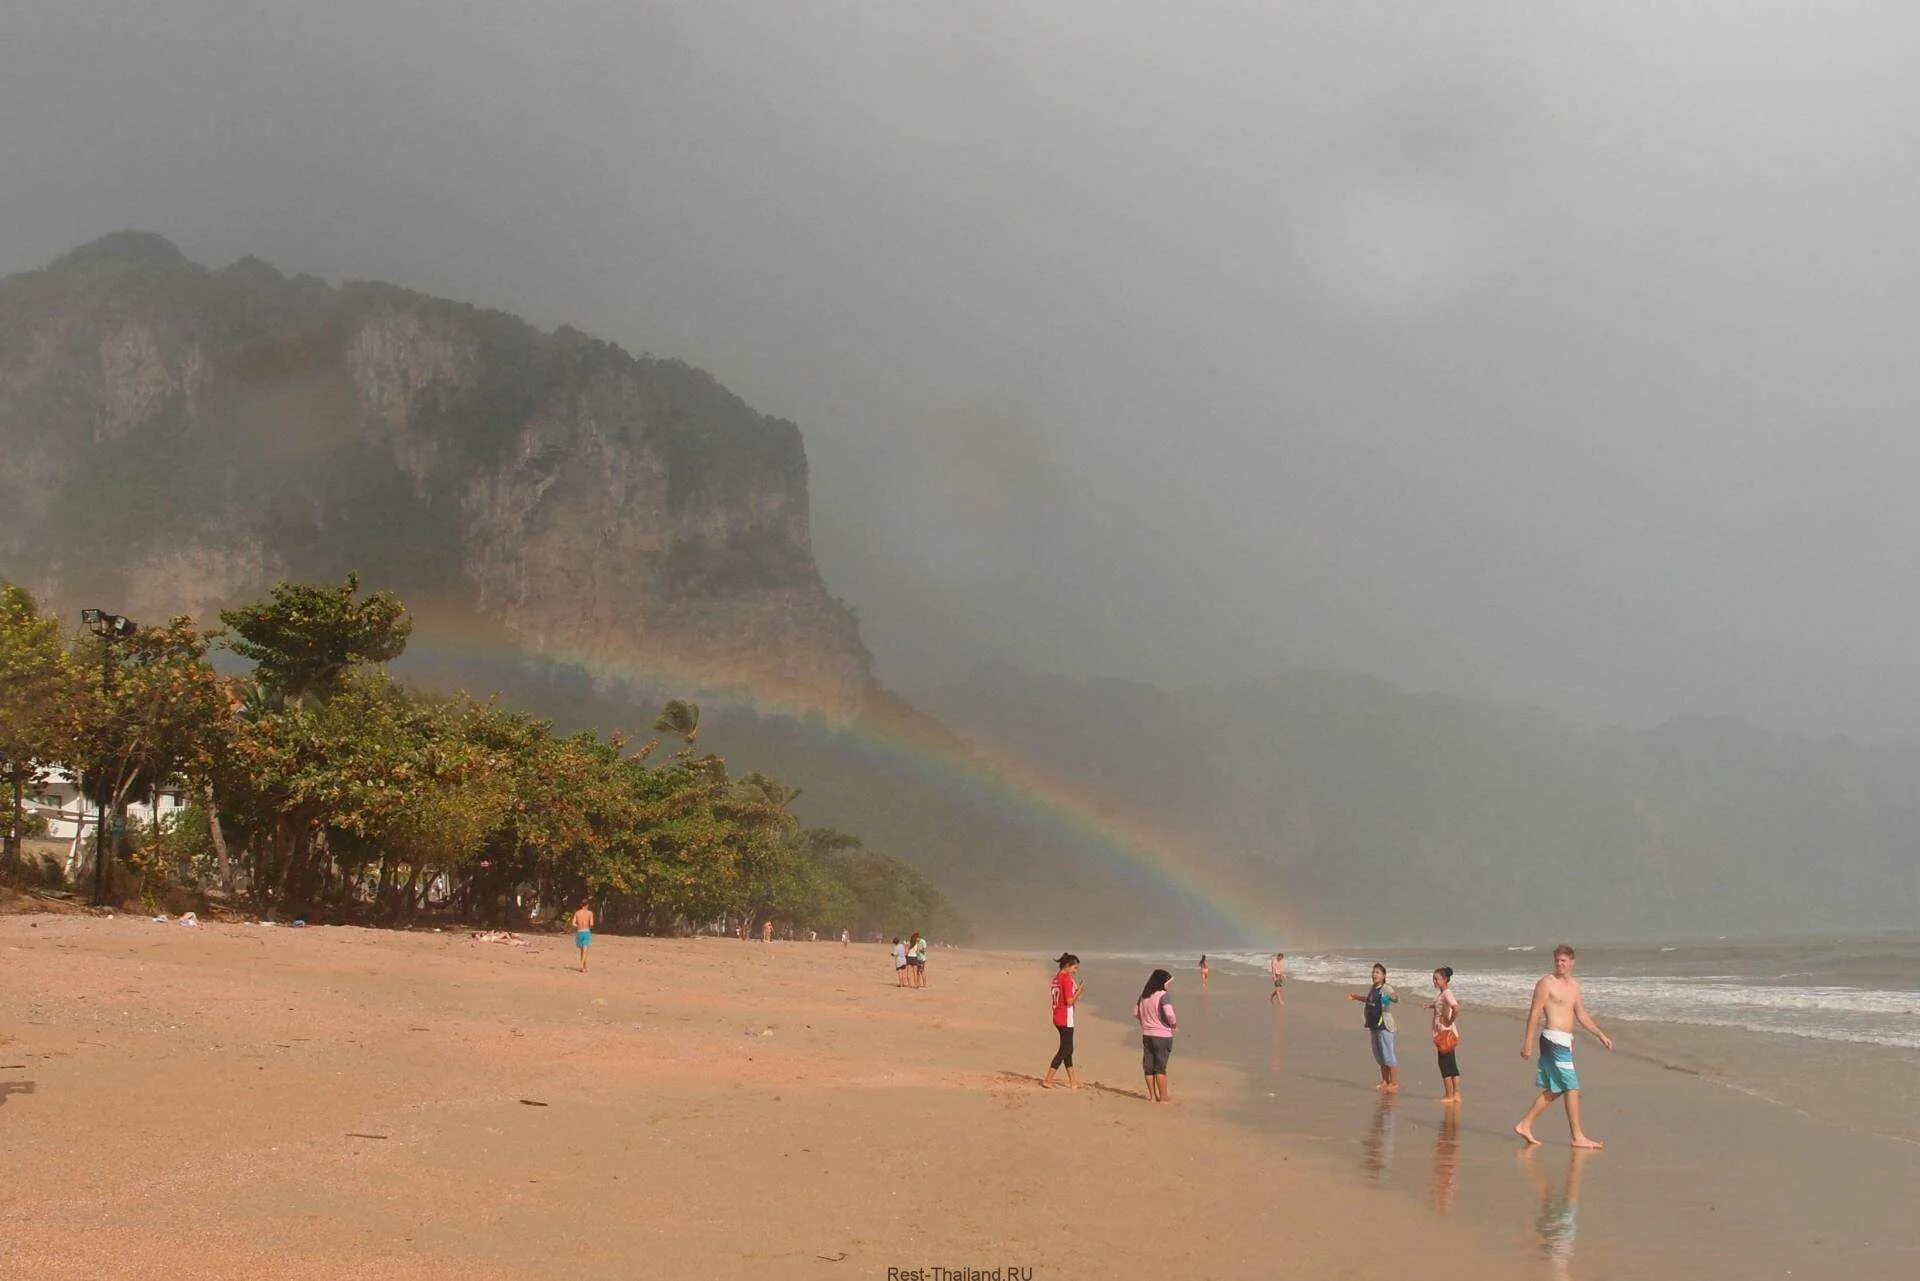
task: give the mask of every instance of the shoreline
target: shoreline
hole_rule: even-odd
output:
[[[1277,1142],[1231,1118],[1246,1082],[1199,1051],[1175,1055],[1173,1106],[1143,1102],[1132,1025],[1090,1011],[1081,1038],[1088,1090],[1043,1092],[1034,1085],[1053,1049],[1042,998],[1050,971],[1023,954],[936,950],[926,991],[895,990],[882,946],[598,937],[584,977],[564,936],[532,936],[522,948],[442,934],[324,926],[299,930],[41,914],[0,918],[0,1135],[0,1262],[21,1275],[348,1278],[727,1276],[769,1267],[805,1277],[885,1277],[887,1269],[1033,1267],[1037,1276],[1221,1276],[1290,1269],[1324,1277],[1531,1275],[1457,1222],[1396,1207],[1390,1226],[1355,1232],[1382,1208],[1379,1193],[1338,1177],[1309,1143]]]
[[[1402,1204],[1429,1206],[1470,1227],[1478,1240],[1557,1276],[1898,1277],[1920,1248],[1905,1191],[1920,1182],[1920,1147],[1869,1116],[1862,1125],[1844,1114],[1861,1096],[1844,1093],[1851,1080],[1877,1080],[1876,1103],[1896,1097],[1915,1102],[1920,1067],[1909,1054],[1897,1079],[1875,1073],[1885,1055],[1848,1070],[1844,1052],[1830,1060],[1806,1053],[1830,1043],[1682,1025],[1611,1024],[1603,1009],[1595,1017],[1629,1049],[1638,1038],[1671,1034],[1675,1044],[1657,1053],[1607,1053],[1583,1036],[1577,1045],[1586,1125],[1608,1147],[1594,1154],[1571,1151],[1559,1107],[1535,1124],[1545,1146],[1523,1150],[1510,1130],[1534,1096],[1533,1065],[1518,1059],[1519,1018],[1468,1004],[1462,1017],[1463,1105],[1443,1108],[1425,1011],[1401,985],[1408,1009],[1400,1021],[1401,1093],[1388,1100],[1370,1089],[1374,1069],[1357,1019],[1339,984],[1289,983],[1285,1013],[1267,1012],[1265,977],[1216,972],[1209,1002],[1186,1001],[1201,1051],[1240,1069],[1248,1083],[1232,1117],[1283,1142],[1310,1144],[1333,1159],[1337,1175],[1396,1195]],[[1818,1108],[1784,1106],[1698,1071],[1676,1070],[1661,1060],[1675,1051],[1697,1059],[1705,1046],[1734,1054],[1771,1053],[1783,1071],[1805,1065],[1834,1091]]]

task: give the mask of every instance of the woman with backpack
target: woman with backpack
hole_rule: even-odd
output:
[[[1170,1102],[1167,1073],[1177,1018],[1166,991],[1172,980],[1171,972],[1156,968],[1151,974],[1132,1012],[1142,1029],[1143,1067],[1149,1100],[1158,1103]]]
[[[1373,1055],[1381,1076],[1381,1083],[1374,1088],[1386,1093],[1398,1092],[1397,1065],[1394,1042],[1395,1028],[1391,1007],[1396,999],[1395,991],[1387,982],[1387,969],[1383,964],[1375,963],[1371,970],[1372,985],[1366,994],[1349,993],[1349,999],[1366,1003],[1363,1022],[1369,1034]]]

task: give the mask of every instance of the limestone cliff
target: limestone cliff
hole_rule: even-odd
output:
[[[63,607],[99,603],[139,616],[208,612],[280,577],[333,578],[349,569],[400,591],[450,635],[502,643],[668,683],[751,686],[763,700],[856,716],[875,688],[852,613],[826,592],[811,553],[805,451],[796,425],[758,414],[704,373],[672,360],[638,357],[569,329],[545,334],[512,317],[385,286],[289,278],[254,258],[211,272],[156,236],[124,232],[75,251],[44,269],[0,281],[0,576],[24,582]]]

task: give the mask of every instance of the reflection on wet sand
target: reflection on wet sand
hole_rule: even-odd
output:
[[[1443,1113],[1434,1148],[1430,1185],[1430,1194],[1436,1210],[1443,1214],[1450,1213],[1455,1203],[1459,1169],[1459,1119],[1456,1111],[1449,1107]]]
[[[1269,1004],[1271,1027],[1269,1041],[1269,1073],[1276,1078],[1281,1074],[1285,1051],[1284,1020],[1279,1006]]]
[[[1559,1188],[1555,1188],[1534,1149],[1524,1149],[1518,1157],[1528,1172],[1540,1201],[1535,1223],[1542,1255],[1548,1262],[1551,1275],[1556,1278],[1570,1278],[1577,1232],[1577,1215],[1582,1166],[1591,1155],[1589,1150],[1569,1149],[1565,1176]]]
[[[1391,1165],[1393,1157],[1393,1116],[1394,1096],[1383,1093],[1378,1097],[1371,1120],[1360,1141],[1362,1152],[1361,1167],[1368,1177],[1376,1183],[1382,1182]]]

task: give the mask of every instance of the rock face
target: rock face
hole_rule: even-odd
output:
[[[368,582],[399,589],[427,625],[468,644],[513,646],[644,679],[750,689],[761,702],[855,717],[876,689],[851,611],[825,591],[810,548],[806,459],[797,426],[758,414],[706,374],[675,361],[636,356],[567,328],[544,334],[512,317],[384,286],[289,278],[253,258],[210,272],[155,235],[120,233],[73,252],[43,270],[0,280],[0,578],[23,582],[63,608],[98,603],[141,617],[208,612],[287,576],[328,580],[355,568]]]

